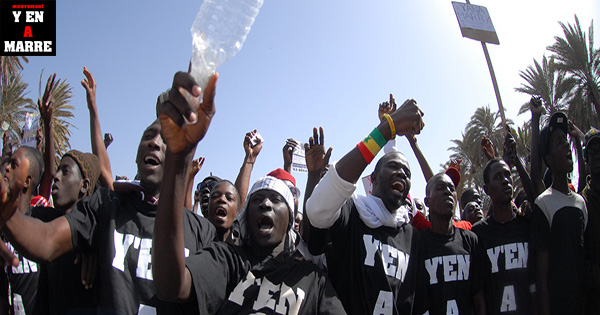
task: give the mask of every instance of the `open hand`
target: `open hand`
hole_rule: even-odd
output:
[[[331,146],[325,153],[324,136],[324,132],[322,127],[319,128],[319,133],[317,133],[317,128],[313,128],[313,137],[310,137],[307,144],[305,144],[305,159],[307,167],[308,172],[311,173],[313,172],[320,173],[327,167],[332,151]]]
[[[384,113],[385,114],[390,114],[395,111],[396,111],[397,107],[393,94],[390,93],[390,100],[379,104],[378,113],[379,120],[382,121]]]
[[[82,86],[85,88],[86,92],[86,96],[88,104],[88,107],[92,106],[95,107],[96,105],[96,83],[94,78],[90,71],[84,66],[83,70],[83,74],[87,77],[81,81]],[[89,108],[91,109],[89,110],[93,109],[95,108]]]
[[[52,119],[54,100],[52,94],[55,84],[56,72],[48,78],[42,98],[38,98],[38,106],[40,113],[41,118],[45,125],[49,125]]]
[[[157,115],[161,124],[163,138],[167,145],[168,150],[175,153],[194,149],[198,142],[205,136],[215,112],[214,100],[216,92],[216,85],[218,77],[217,72],[210,77],[202,99],[200,101],[201,89],[189,73],[179,72],[174,77],[172,87],[168,93],[168,100],[164,102],[157,101]]]
[[[191,176],[195,176],[199,171],[202,167],[205,160],[205,157],[201,157],[192,161],[192,166],[190,169],[190,174]]]
[[[485,157],[489,160],[493,159],[495,156],[494,147],[492,142],[487,136],[483,136],[480,143],[482,152],[484,153]]]

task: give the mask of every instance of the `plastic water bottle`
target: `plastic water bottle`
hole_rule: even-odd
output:
[[[192,26],[191,31],[193,39],[192,75],[200,86],[204,89],[210,76],[218,66],[223,64],[241,50],[242,46],[263,3],[263,0],[204,0]]]

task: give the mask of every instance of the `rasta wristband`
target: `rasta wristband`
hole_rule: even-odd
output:
[[[373,128],[375,129],[362,141],[357,144],[357,146],[363,157],[367,163],[370,163],[381,149],[386,143],[385,139],[381,133],[377,128]]]
[[[395,125],[393,121],[393,120],[390,115],[386,113],[382,116],[387,120],[391,130],[391,139],[395,139],[396,135]]]

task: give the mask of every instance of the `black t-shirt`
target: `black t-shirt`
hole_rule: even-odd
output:
[[[408,223],[395,228],[383,226],[375,229],[367,227],[360,218],[353,201],[349,198],[341,209],[340,217],[328,231],[328,237],[331,241],[331,246],[326,253],[328,273],[332,283],[344,307],[349,314],[408,314],[412,313],[420,259],[420,237],[417,231]],[[311,238],[309,242],[316,241]]]
[[[7,241],[5,241],[6,246],[18,257],[19,261],[18,266],[5,266],[5,272],[8,282],[8,291],[10,295],[10,302],[14,314],[33,314],[35,308],[39,271],[38,273],[39,267],[37,263],[31,261],[19,254],[17,250]]]
[[[345,314],[344,310],[331,285],[322,271],[315,265],[310,262],[296,260],[301,257],[297,252],[290,257],[282,259],[268,258],[262,262],[256,261],[248,253],[249,249],[221,242],[216,242],[200,252],[187,258],[186,265],[191,274],[196,295],[197,302],[200,314]]]
[[[580,195],[572,192],[567,195],[548,187],[535,201],[532,217],[532,232],[530,241],[532,249],[548,251],[549,269],[547,278],[550,309],[553,314],[582,314],[583,302],[584,238],[584,232],[587,221],[587,211],[584,200]]]
[[[476,234],[470,231],[452,227],[453,231],[450,235],[433,233],[430,228],[421,232],[424,257],[423,261],[426,277],[419,279],[427,284],[427,303],[429,314],[473,314],[473,296],[481,291],[481,249]]]
[[[531,232],[530,220],[519,216],[506,223],[500,223],[495,220],[491,215],[473,226],[472,231],[476,233],[484,252],[483,257],[483,285],[486,302],[486,314],[531,314],[532,292],[535,287],[534,261],[529,254],[529,240]]]
[[[70,226],[73,244],[75,252],[93,252],[97,254],[97,276],[95,285],[101,311],[107,313],[130,314],[156,311],[165,314],[171,314],[179,312],[196,312],[194,303],[180,304],[167,303],[158,299],[153,281],[151,258],[152,240],[155,216],[157,207],[142,200],[139,195],[133,192],[118,193],[101,188],[92,195],[79,201],[75,209],[65,216]],[[188,211],[184,211],[184,238],[186,255],[197,252],[202,248],[213,242],[216,232],[214,226],[208,221]]]
[[[39,265],[39,273],[38,292],[36,302],[36,314],[68,314],[88,312],[92,312],[96,309],[97,301],[96,296],[98,295],[97,291],[94,287],[90,290],[86,290],[81,281],[81,264],[75,264],[76,253],[72,252],[65,254],[49,263]],[[36,207],[32,209],[31,216],[39,219],[45,222],[49,222],[63,215],[63,213],[51,207]]]

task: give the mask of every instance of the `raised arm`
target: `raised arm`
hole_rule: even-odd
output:
[[[325,153],[324,132],[321,126],[318,133],[317,128],[313,128],[313,136],[309,138],[308,142],[305,146],[305,157],[308,173],[307,181],[304,199],[303,209],[306,209],[307,200],[310,198],[314,189],[327,169],[332,151],[331,146]],[[305,214],[301,226],[303,239],[308,243],[310,253],[321,253],[326,241],[321,232],[313,232],[312,224],[310,224],[310,219],[306,213]]]
[[[308,173],[307,184],[304,199],[303,209],[305,209],[307,200],[310,198],[314,189],[320,180],[329,163],[332,151],[331,146],[325,153],[324,134],[323,127],[320,127],[318,133],[316,126],[313,130],[313,136],[309,138],[308,142],[305,146],[305,159]]]
[[[581,130],[569,119],[568,131],[573,141],[577,155],[578,163],[578,169],[579,179],[577,189],[579,194],[583,190],[586,185],[586,179],[587,175],[586,166],[583,154],[582,142],[585,136]]]
[[[503,148],[503,159],[511,168],[515,166],[521,180],[521,184],[527,196],[527,199],[532,205],[535,200],[535,197],[532,188],[531,178],[520,158],[518,157],[516,147],[516,142],[514,138],[510,132],[507,132],[505,136],[505,140]]]
[[[362,141],[361,149],[357,146],[352,149],[336,163],[334,169],[330,169],[329,171],[314,190],[306,205],[306,213],[315,227],[320,228],[328,228],[339,218],[340,208],[348,197],[349,198],[355,189],[355,185],[364,170],[374,157],[376,152],[369,156],[370,149],[364,150],[366,147]],[[424,126],[422,118],[423,113],[417,105],[415,101],[411,99],[404,102],[404,104],[390,115],[390,120],[386,119],[379,124],[376,128],[378,133],[384,138],[381,140],[386,142],[393,137],[392,128],[397,135],[418,134]],[[362,148],[365,155],[360,152]],[[394,124],[390,125],[389,121]]]
[[[531,133],[531,150],[530,154],[532,191],[534,195],[534,199],[546,189],[543,182],[542,165],[542,158],[539,149],[540,126],[539,125],[541,116],[544,111],[541,98],[537,97],[532,97],[530,101],[530,109],[532,114],[531,123],[532,130]]]
[[[64,216],[58,218],[47,223],[32,217],[24,215],[21,211],[15,211],[9,218],[4,225],[3,232],[19,253],[31,260],[41,263],[48,263],[68,252],[73,251],[73,245],[69,223]]]
[[[183,228],[183,216],[186,185],[186,180],[197,144],[205,135],[215,113],[214,100],[216,84],[218,75],[214,74],[209,80],[202,99],[200,100],[201,90],[192,77],[187,73],[179,72],[174,77],[172,89],[168,92],[168,100],[162,94],[157,103],[157,115],[161,124],[163,139],[167,145],[160,199],[156,216],[153,238],[153,247],[152,258],[154,282],[160,298],[171,301],[185,301],[191,297],[192,287],[191,275],[185,264]]]
[[[85,66],[83,72],[86,78],[81,81],[82,86],[85,87],[87,103],[90,115],[90,131],[92,151],[98,158],[101,166],[101,171],[99,179],[103,186],[107,187],[113,191],[113,179],[110,162],[107,151],[107,146],[106,146],[102,135],[96,103],[96,83],[92,74]]]
[[[193,186],[195,177],[201,168],[205,160],[204,156],[197,159],[192,160],[188,175],[186,182],[185,206],[186,209],[192,210],[193,206],[192,201],[193,192],[194,188]]]
[[[256,159],[260,152],[262,148],[263,142],[261,138],[257,136],[257,131],[256,129],[247,133],[244,138],[243,144],[245,155],[243,162],[238,175],[235,182],[235,186],[238,191],[240,198],[239,204],[240,206],[244,204],[249,188],[249,184],[252,170],[255,163]]]
[[[417,105],[415,100],[410,99],[404,102],[402,106],[390,115],[395,126],[396,135],[419,134],[424,125],[422,118],[423,113]],[[336,169],[341,178],[346,181],[353,183],[357,182],[360,176],[368,164],[357,147],[355,147],[350,151],[336,164]],[[386,141],[392,138],[391,129],[387,120],[381,123],[376,127],[383,136]]]
[[[283,148],[283,153],[284,165],[283,169],[287,172],[291,174],[291,168],[294,148],[298,145],[297,141],[291,138],[290,138],[286,140],[286,143]]]
[[[424,155],[420,149],[417,143],[417,139],[415,135],[409,134],[406,137],[418,161],[426,181],[427,182],[432,178],[434,174]]]
[[[48,200],[50,197],[52,181],[55,169],[55,155],[54,140],[52,116],[53,116],[53,99],[51,95],[54,85],[56,75],[55,73],[48,78],[48,79],[42,99],[38,98],[38,106],[44,129],[44,137],[45,139],[43,155],[44,159],[44,172],[40,181],[39,188],[39,194]]]

